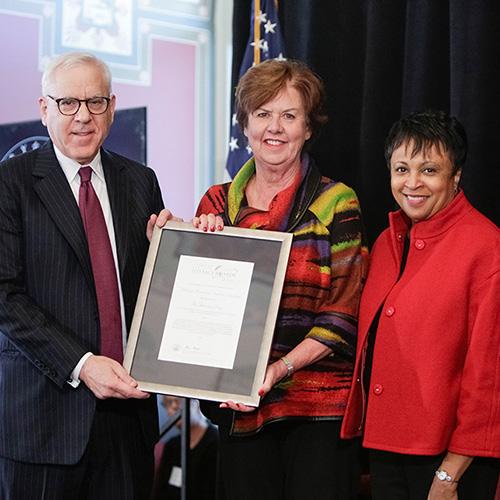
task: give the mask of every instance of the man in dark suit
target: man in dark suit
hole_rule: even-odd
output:
[[[52,61],[42,77],[41,120],[47,127],[51,140],[41,149],[7,160],[0,165],[0,499],[5,500],[148,499],[153,468],[153,448],[157,438],[156,400],[140,390],[121,364],[127,332],[130,326],[148,247],[146,228],[150,215],[159,213],[163,207],[159,186],[152,170],[101,148],[113,120],[116,98],[111,93],[111,73],[102,61],[87,53],[68,53]],[[108,239],[104,238],[111,266],[103,280],[89,232],[98,225],[95,214],[83,224],[81,212],[87,202],[82,200],[82,189],[86,182],[94,201],[97,194]],[[110,298],[116,291],[114,328],[102,327],[112,308]],[[81,166],[90,166],[91,186],[83,179]],[[113,293],[101,289],[113,282]],[[118,331],[118,336],[110,337],[107,329]],[[157,218],[153,215],[149,229]]]

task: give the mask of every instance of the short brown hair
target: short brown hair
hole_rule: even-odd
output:
[[[242,76],[236,89],[237,120],[242,131],[247,126],[249,114],[276,97],[286,86],[289,82],[298,91],[302,98],[308,126],[311,132],[311,138],[305,143],[309,146],[317,137],[322,127],[327,122],[327,117],[323,112],[323,106],[325,98],[325,90],[321,79],[305,64],[299,61],[270,59],[252,67]]]

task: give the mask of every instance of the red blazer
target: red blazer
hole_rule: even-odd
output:
[[[366,447],[402,453],[428,455],[449,451],[476,456],[500,456],[500,229],[471,206],[461,192],[451,204],[428,220],[417,223],[411,230],[410,247],[404,272],[398,281],[404,241],[409,221],[401,211],[390,214],[390,226],[378,239],[373,250],[369,274],[360,305],[359,334],[353,385],[343,423],[342,436],[346,438],[361,435],[364,427],[364,443]],[[362,384],[369,327],[380,308],[381,312],[376,337],[368,402]]]

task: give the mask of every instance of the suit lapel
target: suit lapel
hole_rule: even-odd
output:
[[[71,246],[82,266],[85,277],[90,287],[94,288],[94,283],[88,246],[79,209],[66,177],[57,160],[50,140],[44,147],[40,148],[33,173],[34,178],[34,188],[56,225]]]
[[[120,275],[123,275],[129,252],[130,232],[131,231],[129,213],[127,203],[130,199],[130,185],[122,165],[112,158],[108,152],[102,149],[101,154],[102,162],[110,204],[112,213],[120,272]]]

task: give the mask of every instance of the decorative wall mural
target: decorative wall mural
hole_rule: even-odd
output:
[[[1,11],[28,17],[38,17],[40,21],[40,56],[39,67],[42,71],[52,58],[70,50],[83,50],[93,52],[106,60],[112,69],[114,81],[147,85],[151,84],[151,40],[155,38],[199,45],[201,61],[208,56],[210,39],[210,20],[212,8],[212,0],[49,0],[34,2],[30,0],[2,0]]]
[[[213,181],[213,64],[213,0],[0,0],[0,31],[3,36],[0,52],[13,77],[0,80],[0,90],[9,97],[0,103],[0,124],[13,124],[28,120],[39,121],[38,101],[41,73],[53,58],[63,53],[76,50],[93,52],[109,64],[113,77],[113,88],[120,109],[142,107],[147,109],[147,162],[157,173],[164,197],[170,207],[181,217],[190,218],[201,196]],[[8,141],[0,157],[27,137],[46,135],[43,129]],[[38,146],[35,141],[19,144],[18,152]],[[18,33],[22,33],[23,43],[18,42]]]
[[[61,42],[64,46],[87,50],[91,52],[97,51],[126,56],[132,55],[134,45],[133,6],[134,0],[62,0],[62,19]]]

